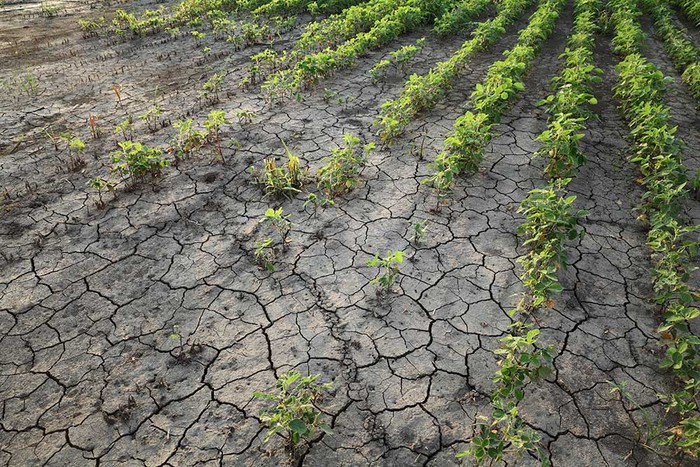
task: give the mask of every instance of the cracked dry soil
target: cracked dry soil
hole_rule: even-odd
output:
[[[398,94],[406,74],[394,73],[375,85],[367,70],[392,50],[426,35],[427,45],[410,70],[419,74],[457,49],[465,36],[439,40],[424,29],[366,57],[305,95],[303,101],[268,106],[259,91],[236,88],[250,56],[266,47],[258,44],[236,52],[224,42],[160,35],[126,41],[81,37],[76,19],[103,14],[116,8],[102,3],[64,2],[65,8],[56,18],[41,18],[38,2],[6,2],[0,9],[0,83],[16,80],[29,69],[39,78],[38,96],[17,95],[6,86],[0,96],[0,404],[0,465],[279,465],[287,461],[282,440],[262,444],[264,433],[256,417],[262,405],[251,393],[272,388],[278,375],[293,368],[334,382],[333,394],[321,404],[336,433],[316,438],[296,463],[306,465],[448,466],[458,464],[455,454],[466,447],[476,415],[487,413],[499,342],[511,321],[508,314],[522,290],[515,260],[524,250],[514,232],[523,218],[515,211],[529,189],[544,185],[542,159],[531,158],[547,119],[536,103],[549,92],[549,79],[560,71],[560,55],[572,26],[570,4],[528,75],[524,97],[506,114],[478,175],[462,179],[442,212],[433,213],[434,197],[419,183],[470,92],[501,53],[514,44],[525,17],[490,52],[479,55],[442,105],[415,120],[403,141],[373,153],[362,172],[363,184],[316,214],[302,208],[302,196],[283,202],[266,201],[245,170],[270,155],[283,156],[282,138],[313,172],[346,130],[373,141],[372,122],[382,101]],[[596,88],[598,120],[590,121],[583,148],[589,160],[571,186],[579,208],[590,210],[582,242],[570,246],[571,267],[561,276],[565,289],[552,308],[536,312],[544,342],[556,346],[555,373],[549,380],[528,387],[521,416],[541,433],[553,465],[679,465],[669,453],[646,450],[635,441],[645,430],[642,409],[662,418],[665,410],[656,396],[674,385],[670,374],[659,369],[658,310],[652,301],[646,227],[635,211],[641,197],[637,168],[626,159],[626,129],[610,91],[615,79],[608,37],[600,36],[595,56],[605,78]],[[167,123],[189,116],[201,122],[211,109],[196,97],[208,75],[225,69],[226,93],[214,107],[230,113],[246,107],[257,112],[252,124],[234,124],[226,134],[241,141],[241,149],[225,149],[226,164],[217,164],[207,150],[167,170],[161,180],[121,192],[101,209],[86,181],[108,170],[114,128],[128,113],[141,114],[158,98],[166,125],[152,133],[137,119],[135,137],[144,143],[165,146],[174,133]],[[647,56],[676,81],[668,98],[686,145],[685,162],[693,171],[699,167],[700,120],[694,103],[658,43],[651,37]],[[282,206],[294,224],[288,251],[279,253],[274,274],[259,270],[252,257],[254,241],[265,234],[259,220],[269,205]],[[389,249],[408,252],[394,295],[378,301],[366,260]],[[87,165],[72,172],[41,131],[49,126],[55,130],[71,129],[87,142]],[[419,246],[409,242],[411,224],[427,218],[429,233]],[[609,382],[625,383],[639,406],[610,393]],[[323,87],[353,99],[343,104],[323,101]],[[105,136],[92,140],[87,115],[94,114]],[[699,202],[688,200],[687,216],[700,222]],[[299,27],[274,41],[282,49],[299,34]],[[116,106],[112,82],[122,86],[123,106]],[[151,7],[155,2],[135,1],[126,7]],[[175,329],[184,340],[169,338]]]

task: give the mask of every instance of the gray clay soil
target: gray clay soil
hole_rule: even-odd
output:
[[[511,320],[508,314],[523,289],[515,259],[525,251],[515,232],[522,218],[515,210],[529,189],[545,185],[542,160],[532,156],[547,119],[536,103],[546,96],[572,25],[570,4],[529,73],[523,98],[505,115],[478,175],[462,179],[442,212],[433,212],[435,197],[420,183],[474,85],[482,79],[488,66],[514,44],[525,17],[489,52],[480,54],[441,105],[417,119],[400,142],[373,154],[362,171],[363,184],[316,214],[302,208],[303,196],[284,202],[266,200],[245,169],[283,151],[280,137],[314,172],[346,131],[374,141],[372,122],[382,101],[397,95],[406,76],[393,72],[375,85],[367,70],[394,49],[426,35],[427,44],[410,71],[421,73],[457,49],[467,35],[441,40],[421,30],[369,55],[297,100],[269,106],[259,91],[238,89],[249,56],[265,48],[260,44],[235,51],[223,41],[162,34],[138,39],[82,38],[76,21],[125,7],[139,10],[155,4],[144,0],[120,4],[64,2],[58,17],[42,18],[39,3],[6,0],[0,10],[0,197],[0,465],[280,465],[289,462],[281,438],[264,445],[257,414],[263,403],[251,394],[272,388],[278,375],[293,368],[334,382],[332,394],[321,404],[336,434],[318,437],[300,451],[297,465],[449,466],[458,464],[455,454],[466,447],[476,415],[488,414],[497,347]],[[642,412],[663,419],[665,410],[656,395],[673,387],[672,375],[658,368],[663,349],[658,342],[659,309],[653,304],[645,222],[637,219],[641,193],[636,166],[627,161],[626,128],[611,93],[616,59],[609,50],[609,37],[600,36],[595,56],[605,78],[596,88],[598,120],[590,122],[583,149],[589,160],[571,186],[579,208],[590,210],[582,242],[570,244],[571,267],[560,276],[565,288],[553,307],[536,313],[546,343],[556,346],[555,373],[549,380],[528,386],[521,416],[540,432],[554,466],[656,466],[688,463],[666,452],[644,449],[637,440],[647,432]],[[256,111],[252,124],[234,124],[225,136],[241,141],[240,149],[225,149],[226,164],[217,163],[209,150],[168,169],[160,180],[108,195],[102,208],[87,181],[108,171],[114,128],[127,112],[140,115],[152,105],[154,96],[164,109],[164,126],[153,133],[138,119],[135,128],[139,141],[165,147],[175,132],[167,123],[189,116],[201,122],[212,109]],[[647,55],[675,82],[667,98],[686,144],[685,162],[693,171],[700,167],[700,119],[695,104],[656,40],[650,37]],[[288,251],[279,252],[274,274],[259,269],[252,256],[255,241],[268,234],[258,220],[269,206],[283,207],[294,224]],[[378,300],[367,260],[390,249],[407,251],[395,293]],[[87,143],[87,166],[71,172],[66,166],[67,154],[56,152],[41,130],[50,126],[56,131],[71,129]],[[207,77],[221,69],[227,74],[221,102],[211,107],[196,97]],[[38,96],[18,95],[13,85],[29,70],[39,81]],[[412,223],[428,219],[429,233],[418,247],[408,241]],[[609,381],[627,385],[635,404],[611,393]],[[104,137],[93,140],[89,135],[88,114],[96,115]],[[323,100],[323,88],[353,98],[344,104]],[[299,27],[274,42],[282,49],[299,34]],[[688,200],[688,217],[700,222],[699,203]],[[112,83],[122,86],[123,107],[117,107]],[[535,459],[523,458],[516,465],[532,465]]]

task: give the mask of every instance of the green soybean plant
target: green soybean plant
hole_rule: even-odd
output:
[[[267,237],[266,239],[255,242],[254,248],[254,258],[259,266],[269,272],[275,272],[274,261],[274,251],[272,247],[273,240]]]
[[[403,263],[404,251],[389,251],[385,257],[381,258],[379,254],[375,254],[374,258],[368,261],[367,265],[370,267],[376,267],[380,269],[377,276],[369,282],[371,283],[380,286],[382,291],[389,292],[395,283],[397,275],[400,274],[399,265]]]
[[[202,123],[207,132],[207,138],[210,143],[214,144],[215,151],[223,164],[225,162],[221,145],[221,130],[223,125],[232,123],[226,118],[226,113],[223,111],[212,111],[208,114],[208,118]]]
[[[343,137],[344,147],[340,147],[331,149],[331,156],[324,158],[323,161],[325,164],[318,172],[318,187],[326,192],[329,198],[336,195],[353,188],[359,183],[359,172],[367,157],[375,148],[375,143],[369,143],[359,148],[360,139],[352,134],[346,132]]]
[[[322,413],[316,405],[333,385],[329,382],[320,384],[316,382],[319,378],[319,374],[302,377],[301,373],[297,371],[291,371],[280,376],[276,384],[277,393],[254,392],[254,397],[263,399],[273,402],[271,406],[263,408],[259,414],[261,423],[269,428],[263,441],[268,442],[275,434],[286,433],[289,446],[295,446],[303,440],[308,440],[314,437],[318,431],[333,434],[329,425],[323,422]]]
[[[292,214],[284,215],[283,212],[283,208],[274,209],[269,207],[265,212],[261,221],[267,223],[273,227],[276,232],[280,235],[282,241],[283,249],[287,249],[288,236],[292,228],[292,224],[289,220]]]
[[[163,151],[159,148],[146,146],[138,142],[125,141],[119,143],[119,150],[112,152],[112,163],[111,172],[119,175],[129,180],[133,183],[137,180],[142,180],[148,175],[155,178],[161,175],[163,169],[169,165],[169,161],[163,157]]]

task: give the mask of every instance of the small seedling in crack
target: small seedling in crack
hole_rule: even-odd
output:
[[[325,88],[323,94],[323,98],[324,102],[329,103],[330,103],[330,101],[338,96],[338,93],[332,90]]]
[[[427,132],[423,132],[421,135],[421,141],[419,146],[416,146],[414,142],[411,142],[411,150],[412,154],[417,156],[418,160],[423,160],[424,156],[425,141],[426,141],[427,136]]]
[[[39,81],[34,75],[31,70],[28,69],[26,73],[22,77],[20,83],[20,89],[29,97],[36,96],[39,92]]]
[[[163,113],[162,107],[158,104],[154,104],[154,106],[144,113],[138,116],[138,118],[146,122],[147,126],[151,132],[157,131],[162,122],[161,121],[160,117]]]
[[[220,72],[216,73],[209,77],[202,87],[202,90],[198,93],[199,97],[205,99],[211,106],[219,102],[219,94],[222,90],[224,73]]]
[[[260,221],[270,224],[279,235],[280,235],[283,249],[287,250],[288,236],[292,228],[292,224],[289,220],[292,214],[284,215],[283,212],[283,208],[274,209],[269,207],[265,212],[264,216]]]
[[[343,110],[348,110],[349,104],[355,100],[355,97],[351,95],[344,95],[346,96],[342,96],[338,97],[338,104],[343,106]]]
[[[385,257],[381,258],[379,254],[375,254],[374,258],[368,261],[367,265],[370,267],[377,267],[379,270],[377,277],[371,280],[370,284],[378,285],[384,292],[389,292],[395,283],[397,275],[400,274],[399,265],[403,263],[404,251],[389,251]]]
[[[303,209],[306,210],[307,206],[311,204],[314,210],[313,213],[314,217],[316,215],[319,208],[325,208],[329,206],[334,206],[335,202],[331,199],[327,198],[319,198],[319,196],[314,193],[309,193],[303,205]]]
[[[303,440],[311,440],[319,430],[325,433],[332,434],[331,427],[322,421],[322,414],[316,405],[332,387],[332,383],[319,384],[315,382],[321,376],[317,374],[304,377],[297,371],[291,371],[280,376],[276,385],[279,393],[254,392],[254,397],[272,401],[274,405],[262,409],[259,414],[261,423],[269,428],[263,441],[267,442],[275,435],[279,433],[286,433],[288,445],[290,449],[297,445]]]
[[[55,151],[59,151],[59,143],[61,140],[61,138],[59,134],[53,132],[50,127],[45,129],[44,128],[44,133],[54,147]]]
[[[273,240],[269,238],[263,240],[255,242],[254,256],[257,264],[265,270],[269,272],[275,272],[274,262],[273,264],[274,256],[274,251],[272,247]]]
[[[117,135],[121,134],[123,141],[131,141],[133,138],[133,127],[132,123],[133,123],[132,119],[130,116],[124,120],[116,126],[114,131]]]
[[[86,165],[86,163],[82,156],[83,153],[86,147],[85,143],[78,137],[74,137],[69,140],[68,148],[69,152],[69,161],[68,166],[69,170],[74,171],[80,170],[82,168]]]
[[[636,422],[632,422],[636,426],[635,443],[652,452],[659,454],[653,446],[657,444],[663,444],[663,434],[665,430],[665,424],[662,418],[653,421],[651,413],[644,407],[643,407],[633,398],[631,393],[627,389],[625,382],[617,383],[611,381],[605,381],[611,386],[610,394],[619,394],[621,400],[625,400],[632,404],[635,410],[639,410],[644,420],[643,428],[639,426]],[[634,454],[631,450],[624,459],[625,461]]]
[[[86,184],[97,191],[99,200],[97,204],[101,207],[105,207],[105,203],[102,195],[105,190],[113,193],[114,195],[116,186],[115,183],[108,179],[104,179],[104,178],[100,176],[96,176]]]
[[[179,358],[183,355],[184,351],[184,342],[182,334],[180,333],[179,326],[174,324],[172,333],[169,335],[169,339],[175,340],[178,341],[179,347],[178,358]]]
[[[255,116],[256,116],[255,112],[249,109],[242,109],[236,112],[236,117],[237,117],[240,124],[246,123],[250,124]]]
[[[215,150],[222,163],[225,163],[221,145],[221,130],[223,125],[232,123],[226,118],[226,115],[224,111],[213,111],[208,114],[208,118],[203,123],[203,125],[207,131],[207,139],[214,144]]]
[[[423,240],[426,234],[427,230],[427,226],[429,221],[427,219],[420,222],[420,221],[413,224],[412,229],[412,241],[415,245],[419,245]]]

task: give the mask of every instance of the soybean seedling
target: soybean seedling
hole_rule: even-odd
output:
[[[375,254],[374,258],[368,261],[367,265],[371,267],[377,267],[379,270],[377,277],[370,281],[370,284],[375,284],[380,286],[382,291],[389,292],[395,282],[397,276],[400,272],[398,265],[404,262],[403,261],[404,251],[389,251],[385,258],[380,258],[379,254]]]
[[[424,238],[427,231],[428,220],[427,219],[420,222],[420,221],[413,224],[412,229],[412,242],[417,245],[421,243]]]
[[[231,122],[227,119],[224,111],[212,111],[208,114],[208,118],[203,123],[203,125],[207,131],[207,139],[214,144],[215,150],[221,160],[222,164],[226,162],[223,156],[221,144],[221,129],[224,124],[230,124]]]
[[[254,256],[256,261],[258,265],[264,269],[269,272],[274,272],[275,270],[273,261],[274,257],[274,252],[272,248],[273,239],[267,238],[260,241],[256,241],[255,244]]]
[[[100,207],[104,207],[105,205],[102,195],[103,191],[107,190],[113,193],[115,192],[115,183],[112,181],[104,178],[100,176],[97,176],[89,181],[88,181],[87,185],[97,190],[99,200],[96,204]]]
[[[330,206],[334,206],[335,202],[329,198],[320,198],[314,193],[309,193],[302,207],[305,211],[308,205],[311,204],[313,205],[314,213],[313,211],[314,216],[316,215],[319,207],[324,208]]]
[[[274,209],[269,207],[265,212],[264,216],[261,221],[270,224],[281,237],[283,249],[287,249],[288,236],[292,228],[292,224],[289,220],[292,214],[283,215],[283,208]]]

